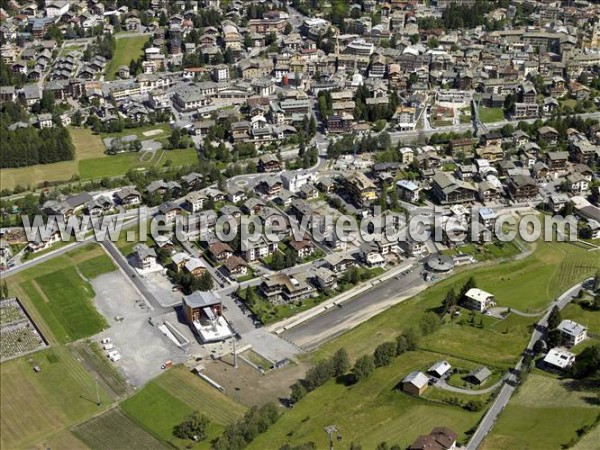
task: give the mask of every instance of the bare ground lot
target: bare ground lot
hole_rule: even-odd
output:
[[[289,397],[290,386],[298,379],[303,377],[309,366],[303,363],[291,363],[279,369],[270,370],[264,375],[238,358],[238,368],[233,368],[233,357],[229,355],[219,360],[204,362],[204,373],[224,387],[226,395],[241,403],[249,406],[256,405],[261,405],[270,401],[280,402]]]

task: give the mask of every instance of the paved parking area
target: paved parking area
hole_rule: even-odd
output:
[[[130,283],[128,279],[119,272],[115,271],[101,276],[91,281],[96,294],[94,301],[98,309],[106,318],[111,328],[94,337],[98,340],[104,337],[110,337],[113,344],[122,356],[121,360],[114,363],[123,373],[132,385],[140,386],[156,376],[161,372],[161,366],[165,361],[170,359],[175,363],[183,363],[187,358],[186,352],[178,347],[159,331],[157,327],[149,324],[148,318],[157,313],[144,306],[144,301]]]
[[[173,292],[173,285],[168,278],[167,275],[160,272],[155,272],[143,276],[143,280],[161,305],[165,307],[169,307],[181,304],[183,294],[179,291]]]

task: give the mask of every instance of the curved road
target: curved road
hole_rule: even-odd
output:
[[[494,402],[482,419],[466,447],[469,450],[475,450],[479,448],[487,434],[491,431],[499,415],[508,403],[517,386],[518,376],[523,363],[523,357],[521,357],[515,367],[503,381],[505,381]],[[555,300],[537,324],[534,330],[529,343],[523,353],[531,352],[535,343],[546,335],[547,329],[547,320],[553,306],[557,306],[562,309],[574,298],[585,283],[589,282],[590,278],[572,287]]]

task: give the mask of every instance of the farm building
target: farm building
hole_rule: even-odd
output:
[[[406,376],[402,381],[402,389],[403,391],[413,395],[420,396],[427,389],[428,385],[428,377],[423,373],[419,371],[413,371]]]

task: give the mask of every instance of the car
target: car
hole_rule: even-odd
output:
[[[105,350],[111,350],[115,348],[114,344],[108,343],[103,346],[104,351]]]
[[[101,339],[100,343],[103,344],[107,344],[111,342],[111,338],[110,337],[106,337],[106,338]]]

